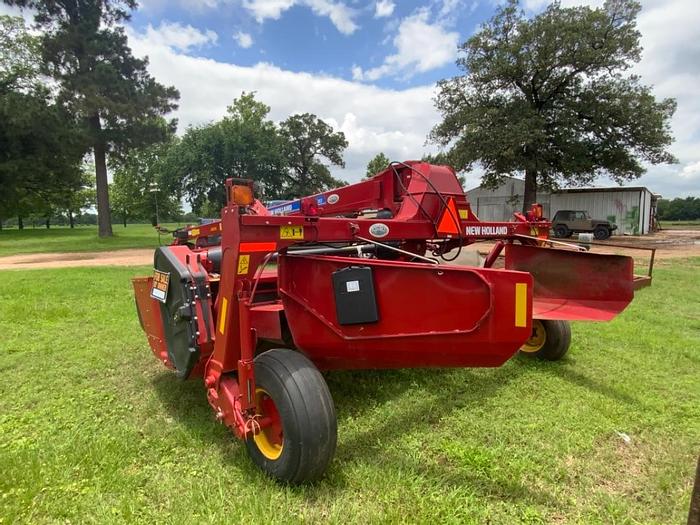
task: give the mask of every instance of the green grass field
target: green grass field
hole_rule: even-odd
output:
[[[83,226],[72,229],[67,227],[37,228],[27,228],[23,230],[11,229],[3,229],[0,233],[0,256],[29,253],[70,252],[103,251],[131,248],[153,248],[159,245],[158,234],[150,224],[130,224],[125,228],[117,224],[113,225],[114,237],[102,239],[98,237],[96,226]],[[162,235],[162,242],[167,244],[172,240],[171,235]],[[174,225],[164,224],[168,228]]]
[[[248,460],[244,447],[212,417],[200,379],[180,383],[151,356],[135,312],[129,278],[149,268],[92,268],[0,272],[0,470],[0,523],[371,523],[684,523],[700,442],[700,322],[698,306],[700,259],[658,263],[653,286],[640,292],[630,308],[611,324],[574,324],[572,350],[562,362],[546,363],[517,358],[497,369],[336,372],[326,375],[339,417],[339,446],[326,479],[312,486],[287,487],[266,479]],[[627,445],[618,432],[631,436]]]
[[[700,220],[674,221],[667,221],[665,220],[660,223],[662,229],[669,229],[692,230],[700,230]]]

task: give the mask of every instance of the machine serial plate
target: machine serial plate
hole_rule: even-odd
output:
[[[280,239],[304,239],[304,233],[303,226],[280,226]]]
[[[166,303],[169,281],[170,273],[164,272],[158,270],[154,270],[153,284],[152,285],[150,296],[158,301]]]

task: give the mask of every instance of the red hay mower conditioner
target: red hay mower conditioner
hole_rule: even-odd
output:
[[[319,370],[421,367],[498,367],[519,351],[553,361],[565,355],[570,341],[569,320],[609,321],[633,299],[633,261],[629,257],[579,252],[575,246],[548,240],[549,224],[536,204],[528,215],[516,214],[514,222],[483,223],[473,214],[452,168],[419,162],[394,163],[369,180],[267,209],[254,197],[252,181],[226,180],[227,203],[218,222],[174,231],[174,243],[155,250],[155,276],[133,279],[139,319],[155,355],[181,379],[202,375],[209,402],[219,420],[245,441],[250,457],[263,471],[280,480],[295,483],[321,478],[335,452],[337,427],[333,400]],[[458,266],[439,261],[463,246],[482,240],[497,240],[482,266]],[[494,263],[505,250],[505,268],[493,268]]]

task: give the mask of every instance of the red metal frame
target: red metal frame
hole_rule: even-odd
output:
[[[173,253],[188,267],[205,268],[216,298],[209,316],[197,309],[197,340],[201,358],[196,372],[203,374],[209,402],[219,418],[241,438],[271,423],[256,419],[254,359],[260,341],[291,342],[320,368],[379,368],[441,366],[499,366],[515,353],[530,336],[538,281],[533,281],[532,268],[520,268],[554,250],[538,247],[548,236],[550,223],[542,218],[537,204],[527,215],[517,214],[514,222],[480,222],[472,211],[452,168],[419,162],[397,163],[369,180],[299,200],[269,211],[258,201],[244,206],[233,202],[233,189],[240,181],[226,180],[228,202],[221,212],[221,221],[176,232]],[[342,326],[336,322],[330,273],[357,264],[372,268],[380,315],[379,322],[367,325]],[[300,255],[289,249],[306,245],[323,246],[329,243],[356,243],[362,239],[402,250],[389,260],[327,255]],[[419,262],[428,253],[438,255],[482,239],[499,239],[483,269]],[[168,365],[160,322],[148,294],[149,280],[134,280],[138,306],[154,353]],[[511,269],[490,269],[501,250],[517,241],[531,250],[524,256],[513,250],[508,259]],[[208,251],[221,249],[220,276],[213,273],[214,263]],[[606,316],[623,308],[630,299],[626,295],[605,311]],[[272,253],[278,254],[276,271],[263,271]],[[278,293],[264,300],[258,298],[261,287]],[[597,295],[584,306],[596,313]],[[566,303],[568,293],[560,286],[558,298]],[[576,285],[576,298],[582,286]]]

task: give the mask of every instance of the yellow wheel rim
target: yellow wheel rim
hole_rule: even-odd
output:
[[[528,353],[533,353],[539,351],[544,345],[546,341],[546,331],[543,324],[540,320],[533,319],[532,324],[532,334],[521,349],[521,351]]]
[[[272,418],[272,424],[266,426],[253,436],[254,441],[261,454],[268,460],[276,460],[281,456],[283,449],[283,440],[281,422],[277,409],[268,393],[263,388],[256,388],[256,402],[257,412],[263,419],[268,418]]]

